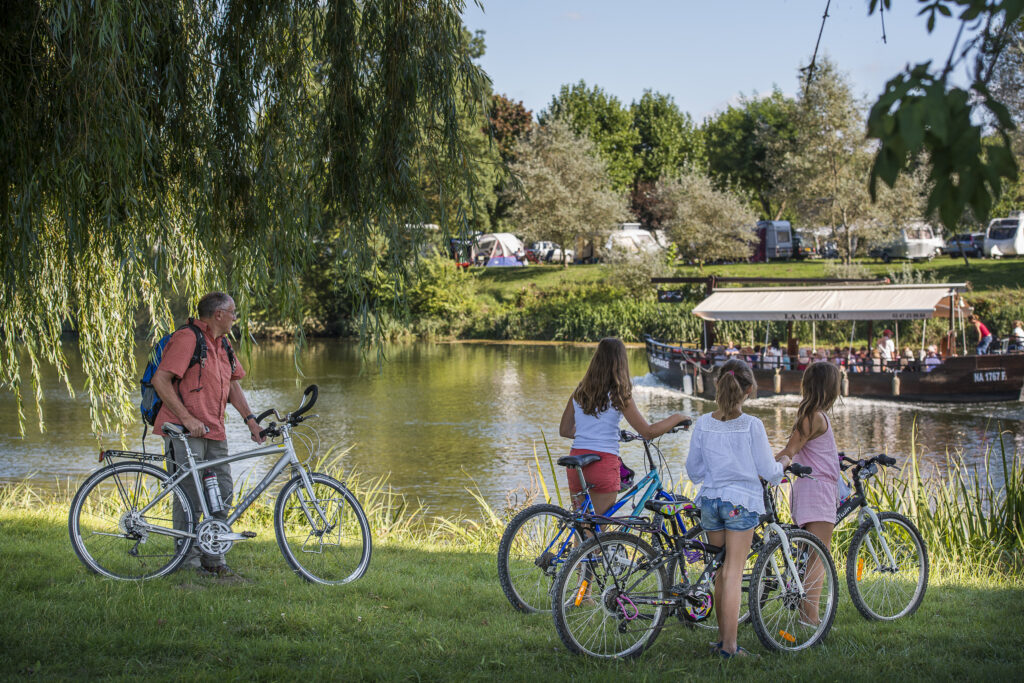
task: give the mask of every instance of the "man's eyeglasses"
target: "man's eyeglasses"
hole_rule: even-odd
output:
[[[236,321],[240,318],[239,317],[237,313],[236,310],[220,309],[219,310],[224,312],[231,316],[232,321]]]

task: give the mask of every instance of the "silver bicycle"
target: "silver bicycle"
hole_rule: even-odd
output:
[[[344,584],[360,578],[369,566],[372,548],[369,524],[363,509],[344,483],[321,473],[308,471],[296,455],[292,438],[305,438],[293,430],[312,415],[305,415],[317,400],[317,386],[311,385],[304,393],[301,408],[282,417],[276,410],[267,410],[257,418],[258,424],[271,415],[277,419],[260,432],[274,441],[248,451],[205,462],[195,462],[182,426],[164,425],[164,433],[180,442],[188,461],[171,475],[153,463],[167,461],[166,456],[108,449],[100,454],[100,461],[108,463],[84,481],[72,502],[69,517],[69,533],[75,553],[90,570],[113,579],[137,580],[161,577],[177,569],[195,545],[206,554],[224,554],[237,542],[256,537],[254,532],[233,530],[234,523],[287,468],[292,475],[278,493],[273,518],[276,537],[284,558],[297,574],[308,581],[325,584]],[[266,455],[281,455],[273,467],[224,520],[210,515],[220,505],[219,494],[208,493],[203,484],[203,471],[220,465]],[[196,511],[181,485],[188,478],[194,483],[201,510]],[[172,518],[174,503],[180,505],[184,522],[174,529]]]

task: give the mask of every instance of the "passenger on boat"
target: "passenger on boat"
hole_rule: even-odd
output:
[[[720,345],[716,345],[711,348],[710,354],[712,358],[712,364],[717,367],[723,365],[727,359],[724,348]]]
[[[728,360],[735,357],[740,353],[732,340],[729,340],[725,349],[724,352]]]
[[[918,369],[914,367],[916,359],[913,351],[909,346],[904,348],[900,360],[900,367],[903,369]]]
[[[974,327],[978,335],[978,340],[976,350],[977,355],[984,355],[988,353],[993,337],[987,326],[984,325],[976,315],[972,313],[969,316],[968,320]]]
[[[797,360],[797,369],[802,370],[810,364],[811,360],[808,354],[808,349],[802,347],[799,350]]]
[[[891,361],[896,360],[896,348],[893,339],[893,332],[889,329],[884,329],[882,335],[880,342],[884,347],[884,350],[880,351],[882,360],[887,364]]]
[[[1014,320],[1014,328],[1010,336],[1008,350],[1013,351],[1020,351],[1024,350],[1024,321],[1018,320]]]
[[[938,349],[934,344],[927,347],[927,354],[923,362],[923,372],[931,372],[936,367],[942,363],[942,359],[938,356]]]
[[[763,357],[762,354],[762,347],[756,344],[753,348],[753,354],[749,355],[746,359],[749,365],[753,368],[759,368],[763,367],[762,362]]]
[[[782,366],[782,351],[779,345],[778,339],[773,339],[771,345],[767,350],[766,357],[767,366],[771,368],[777,368]]]
[[[884,368],[880,349],[877,347],[870,353],[870,372],[881,372]]]

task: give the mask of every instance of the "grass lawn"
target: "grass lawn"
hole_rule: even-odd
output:
[[[478,269],[481,295],[500,301],[506,300],[525,285],[531,284],[541,289],[551,289],[566,284],[601,282],[607,275],[606,265],[573,265],[565,268],[549,265],[532,265],[521,268],[492,268]],[[931,261],[915,262],[910,265],[914,269],[932,273],[935,280],[943,282],[970,282],[975,292],[984,292],[1002,287],[1024,287],[1024,259],[970,259],[968,268],[961,257],[954,259],[944,256]],[[679,268],[677,274],[682,277],[704,277],[712,275],[747,277],[824,278],[825,260],[807,260],[751,264],[738,264],[707,266],[702,271],[694,267]],[[884,277],[890,272],[900,272],[903,261],[886,264],[874,259],[863,259],[858,261],[875,276]]]
[[[377,544],[367,576],[346,587],[325,587],[306,584],[287,569],[269,528],[252,527],[259,537],[232,549],[228,561],[252,583],[224,584],[183,574],[138,584],[105,580],[88,572],[69,548],[65,507],[41,503],[36,509],[0,508],[0,599],[4,607],[0,627],[0,677],[209,679],[378,680],[592,680],[727,677],[759,680],[798,679],[926,679],[1018,680],[1024,665],[1024,579],[980,578],[935,567],[924,603],[915,616],[895,623],[868,623],[857,614],[843,587],[836,625],[823,646],[795,656],[771,654],[761,649],[750,626],[741,626],[740,643],[762,656],[759,660],[722,662],[707,654],[708,633],[670,621],[653,647],[636,661],[598,662],[571,655],[557,638],[550,616],[519,614],[509,606],[498,586],[493,549],[465,551],[430,543]]]

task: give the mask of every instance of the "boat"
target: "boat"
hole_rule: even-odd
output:
[[[896,401],[965,403],[970,402],[1024,401],[1024,353],[1017,352],[987,355],[957,354],[966,344],[963,322],[972,309],[960,295],[967,289],[965,283],[898,285],[875,283],[868,285],[839,286],[832,284],[805,286],[753,287],[715,287],[709,283],[710,293],[692,312],[704,321],[704,346],[644,338],[650,372],[664,383],[691,395],[713,400],[719,369],[726,356],[710,352],[714,337],[715,321],[759,321],[792,323],[798,321],[861,321],[948,320],[949,356],[938,365],[928,368],[920,361],[891,361],[887,367],[848,363],[850,357],[840,359],[843,395]],[[734,353],[750,363],[756,379],[758,397],[792,394],[799,395],[803,371],[794,350],[797,346],[789,324],[787,352],[780,357],[755,356],[752,349],[739,349]],[[670,290],[658,292],[660,302],[682,302],[684,294]],[[685,280],[681,279],[660,279],[659,282]]]

